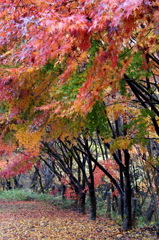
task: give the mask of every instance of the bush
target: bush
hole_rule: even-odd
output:
[[[32,190],[28,189],[11,189],[13,190],[8,190],[0,191],[0,199],[3,200],[16,200],[27,201],[31,200],[46,201],[50,201],[54,198],[51,195],[40,193],[33,192]]]
[[[60,207],[58,208],[68,209],[72,207],[74,201],[66,199],[63,200],[60,195],[55,197],[49,194],[39,193],[31,191],[33,190],[27,189],[13,189],[11,190],[6,190],[0,191],[0,200],[10,200],[29,201],[34,201],[32,200],[41,201],[48,201],[52,203],[54,205]]]

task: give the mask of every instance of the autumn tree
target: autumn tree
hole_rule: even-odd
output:
[[[110,0],[90,1],[80,0],[76,1],[56,0],[47,1],[39,0],[12,0],[2,0],[0,7],[0,39],[1,67],[0,94],[2,115],[1,120],[1,141],[13,148],[11,162],[1,174],[11,176],[31,168],[37,160],[40,153],[40,142],[50,139],[63,139],[68,136],[72,138],[77,137],[87,126],[91,132],[91,126],[88,122],[89,114],[93,113],[94,107],[99,102],[105,103],[105,116],[106,114],[105,127],[109,129],[108,134],[103,134],[102,129],[98,132],[105,142],[115,160],[119,164],[120,172],[120,182],[118,189],[122,194],[123,174],[126,181],[128,194],[126,200],[130,200],[126,206],[130,206],[131,198],[129,171],[130,155],[129,151],[134,144],[145,145],[145,138],[158,135],[158,97],[158,54],[157,50],[158,40],[158,22],[159,16],[158,12],[159,4],[157,0],[130,0],[122,0],[114,1]],[[87,152],[87,156],[90,161],[90,149],[81,141],[81,145]],[[125,228],[130,227],[131,209],[127,209],[129,217],[129,222]],[[121,126],[117,127],[120,114],[123,122]],[[90,164],[97,162],[92,157]],[[98,129],[101,122],[98,117]],[[124,157],[124,164],[119,157]],[[124,133],[120,134],[121,128]],[[92,123],[96,120],[94,116]],[[4,145],[4,156],[6,150]]]
[[[62,175],[61,182],[62,182],[66,185],[69,185],[69,188],[67,186],[66,191],[71,187],[72,189],[72,198],[75,199],[76,204],[76,208],[80,211],[78,212],[85,214],[85,203],[87,188],[88,188],[90,195],[90,201],[91,205],[90,218],[95,220],[96,216],[96,202],[94,182],[94,174],[93,176],[94,166],[93,168],[90,161],[84,153],[85,152],[80,151],[80,146],[72,145],[72,143],[67,139],[63,140],[59,139],[57,141],[53,141],[49,143],[45,142],[42,142],[45,148],[44,152],[45,150],[50,156],[53,160],[52,160],[59,170],[63,172]],[[70,192],[68,193],[66,192],[66,197],[70,197]]]

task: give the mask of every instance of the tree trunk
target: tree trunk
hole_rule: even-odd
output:
[[[89,190],[90,202],[90,219],[92,220],[96,220],[96,196],[95,192],[94,179],[92,164],[92,163],[89,157],[88,156],[87,161],[89,170],[90,178],[90,183],[88,185]]]
[[[133,226],[135,224],[137,213],[137,201],[138,199],[134,197],[132,200],[132,204],[133,202],[132,207],[133,205],[132,210],[132,218]]]
[[[39,179],[40,188],[40,192],[44,193],[44,188],[43,187],[41,175],[38,168],[35,166],[34,167],[37,172]]]
[[[10,180],[6,179],[7,190],[11,190],[12,188],[10,179],[8,179]]]
[[[122,226],[124,230],[128,230],[132,228],[133,223],[132,222],[132,215],[131,198],[132,193],[131,186],[130,178],[129,167],[130,159],[130,155],[128,151],[129,150],[124,150],[125,160],[125,167],[126,165],[124,173],[125,177],[125,193],[124,210],[124,215],[123,226]]]
[[[31,181],[32,179],[30,188],[36,191],[37,191],[38,185],[38,173],[36,169],[34,170],[36,171],[34,171]]]
[[[18,175],[13,178],[14,180],[15,189],[16,188],[18,188],[19,189],[23,187],[22,184],[19,183],[20,175],[21,174]]]
[[[66,199],[65,195],[66,191],[66,187],[62,182],[61,190],[62,188],[62,199],[65,200]]]
[[[93,188],[92,184],[90,184],[89,189],[90,203],[90,219],[92,220],[96,220],[96,196],[94,186]]]
[[[119,202],[120,206],[119,210],[120,209],[119,215],[120,213],[123,221],[124,217],[124,200],[122,196],[120,194],[120,204]],[[120,186],[123,191],[124,191],[124,186],[123,171],[121,167],[120,168]]]
[[[107,203],[106,216],[110,218],[111,218],[111,192],[110,190],[107,194]]]
[[[86,193],[81,191],[79,195],[79,201],[78,205],[79,213],[81,214],[85,214],[85,207]]]

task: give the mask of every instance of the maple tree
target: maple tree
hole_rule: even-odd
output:
[[[1,6],[2,12],[1,34],[2,52],[1,58],[3,64],[7,64],[8,61],[19,64],[18,73],[15,67],[9,70],[10,74],[20,75],[21,71],[29,74],[31,68],[36,69],[37,67],[45,65],[48,59],[56,59],[58,63],[64,63],[64,70],[57,80],[59,84],[66,82],[74,72],[78,66],[90,63],[92,56],[87,56],[92,45],[98,45],[93,61],[92,65],[88,70],[84,81],[77,96],[74,105],[75,110],[83,109],[86,113],[100,96],[100,92],[107,89],[111,84],[111,91],[115,90],[120,79],[122,79],[126,69],[131,63],[133,58],[133,54],[126,56],[120,63],[118,67],[118,59],[124,48],[128,48],[133,53],[140,51],[143,55],[143,63],[146,51],[152,52],[156,51],[158,25],[156,24],[158,16],[158,3],[155,1],[99,1],[90,2],[78,1],[74,2],[66,1],[52,1],[52,3],[45,1],[22,1],[13,1],[9,6],[9,2],[3,1]],[[20,79],[15,81],[17,86],[23,82]],[[3,74],[7,75],[6,68]],[[10,16],[9,12],[12,12],[12,16]],[[144,37],[147,33],[149,37]],[[151,12],[151,21],[149,14]],[[145,62],[143,67],[146,68]],[[123,70],[121,72],[121,65]]]
[[[48,143],[45,142],[43,143],[47,150],[46,152],[52,157],[56,169],[60,168],[66,175],[62,177],[61,182],[63,182],[66,187],[65,197],[75,199],[76,207],[79,211],[81,213],[85,214],[85,206],[86,194],[89,190],[91,208],[90,213],[90,219],[96,219],[96,205],[95,186],[94,182],[95,182],[93,173],[95,168],[93,167],[89,158],[82,151],[81,147],[76,145],[72,145],[71,142],[67,140],[63,141],[59,140],[54,142]]]
[[[81,112],[84,114],[88,113],[97,100],[106,98],[117,90],[120,82],[126,72],[133,77],[134,71],[140,71],[141,77],[145,75],[151,64],[145,61],[147,50],[150,54],[156,51],[157,37],[158,28],[156,23],[158,3],[155,1],[130,1],[120,1],[116,2],[108,1],[91,2],[77,1],[75,3],[64,1],[53,1],[52,4],[42,1],[21,1],[14,1],[10,4],[4,1],[0,8],[3,10],[2,15],[1,41],[2,45],[1,50],[2,75],[1,86],[2,93],[1,98],[3,102],[8,99],[10,115],[7,117],[21,121],[21,135],[19,130],[17,136],[21,145],[25,144],[28,147],[26,139],[31,137],[27,135],[28,128],[22,127],[26,121],[26,115],[31,114],[35,119],[32,126],[34,130],[47,119],[46,111],[50,111],[52,116],[48,123],[53,122],[58,119],[60,123],[65,125],[67,120],[60,119],[68,116],[73,117],[74,113]],[[56,59],[55,64],[50,66],[46,74],[42,74],[38,69],[46,64],[49,59]],[[45,110],[45,113],[36,118],[34,117],[35,106],[40,110]],[[33,137],[35,145],[39,140],[43,133],[38,130]],[[139,54],[140,61],[133,63]],[[142,37],[148,33],[148,38]],[[21,137],[25,132],[25,139]],[[151,13],[151,22],[148,14]],[[66,127],[64,132],[68,135]],[[59,116],[54,116],[53,111]],[[74,94],[70,93],[73,88]],[[11,17],[9,12],[13,12]],[[120,108],[120,103],[116,108]],[[76,120],[80,116],[77,114]],[[75,128],[75,123],[71,129]],[[76,128],[74,132],[78,132]],[[6,36],[7,31],[9,36]]]
[[[93,134],[97,129],[100,136],[106,144],[108,150],[118,165],[120,173],[120,186],[115,180],[114,182],[122,194],[123,183],[128,190],[126,201],[130,200],[127,206],[131,205],[130,169],[129,169],[132,146],[136,144],[145,145],[145,138],[154,138],[159,134],[158,121],[159,116],[157,107],[158,99],[158,51],[157,53],[159,27],[158,23],[159,17],[159,3],[155,0],[120,0],[70,1],[62,0],[58,1],[28,0],[2,0],[0,7],[0,41],[1,45],[0,52],[1,73],[0,88],[1,110],[2,114],[1,121],[1,141],[5,143],[2,147],[3,157],[9,156],[12,165],[8,164],[7,169],[1,172],[1,176],[10,176],[30,169],[37,159],[40,153],[41,141],[45,139],[50,140],[59,138],[64,140],[68,135],[70,139],[77,138],[82,129],[89,129],[89,133]],[[92,162],[102,168],[100,164],[92,157]],[[89,147],[85,154],[90,157]],[[7,149],[13,154],[11,158]],[[103,169],[108,177],[109,172]],[[12,146],[6,148],[6,143]],[[17,146],[20,151],[16,154]],[[16,156],[17,160],[11,160]],[[129,213],[131,216],[131,208]]]

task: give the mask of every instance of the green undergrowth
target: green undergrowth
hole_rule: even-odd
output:
[[[63,209],[68,208],[66,209],[71,208],[71,207],[73,203],[71,200],[66,199],[62,199],[61,196],[55,196],[55,197],[49,194],[45,193],[38,193],[33,191],[29,189],[12,189],[10,190],[6,190],[0,191],[0,200],[5,200],[10,201],[14,200],[19,201],[45,201],[49,202],[54,205],[59,207]]]
[[[9,190],[6,190],[0,191],[0,199],[3,200],[14,200],[27,201],[31,200],[46,201],[51,201],[53,197],[51,195],[40,193],[33,192],[32,190],[28,189],[13,189]]]
[[[60,197],[62,196],[55,196],[57,197],[53,197],[52,204],[55,206],[57,206],[61,208],[62,209],[72,209],[74,205],[74,201],[73,200],[65,199],[67,198],[63,199]]]

